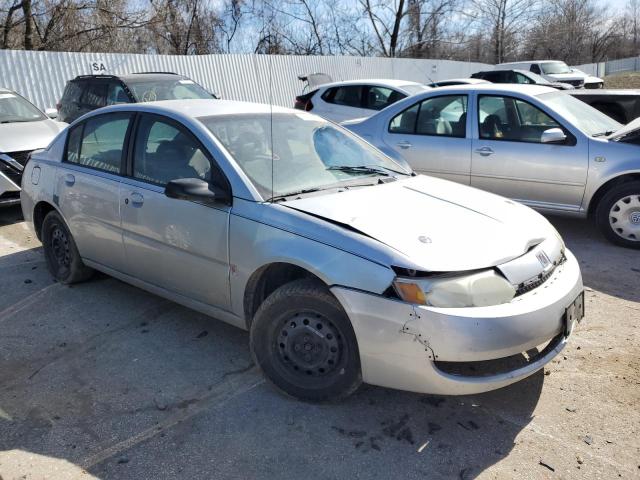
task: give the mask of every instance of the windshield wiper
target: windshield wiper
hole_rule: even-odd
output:
[[[302,189],[300,190],[278,195],[271,197],[266,200],[272,202],[277,202],[285,200],[289,197],[310,193],[320,191],[326,188],[315,187],[315,188]]]
[[[610,131],[601,132],[593,134],[592,137],[598,137],[607,136],[612,134],[616,131],[614,130],[608,130]]]
[[[383,167],[360,165],[362,166],[337,165],[339,166],[331,166],[326,169],[329,170],[335,170],[342,171],[348,173],[361,173],[376,174],[386,176],[390,175],[386,170],[395,171],[390,169]]]

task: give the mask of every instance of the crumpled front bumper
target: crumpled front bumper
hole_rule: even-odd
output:
[[[437,308],[413,305],[397,300],[337,286],[331,289],[343,306],[352,323],[358,343],[364,382],[376,385],[422,393],[445,394],[472,394],[496,389],[516,382],[534,373],[555,357],[566,346],[565,311],[584,289],[578,262],[567,249],[566,259],[541,286],[516,298],[509,303],[490,307],[454,308]],[[449,373],[438,366],[439,362],[475,362],[505,358],[525,352],[546,343],[548,347],[530,362],[507,371],[470,376]]]

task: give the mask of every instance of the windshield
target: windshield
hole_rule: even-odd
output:
[[[553,92],[540,95],[537,97],[555,111],[559,113],[577,127],[581,130],[589,135],[600,135],[618,130],[622,125],[601,112],[572,96],[562,92]]]
[[[229,152],[265,200],[291,194],[361,184],[375,184],[381,176],[407,175],[412,173],[346,130],[316,116],[302,112],[298,113],[277,113],[272,116],[267,113],[245,114],[205,117],[199,119],[217,138]],[[271,147],[271,124],[273,133],[273,153]]]
[[[425,91],[430,89],[429,87],[425,85],[408,84],[406,85],[402,85],[400,88],[405,91],[411,95],[415,95],[415,94],[424,92]]]
[[[127,82],[127,85],[134,95],[137,101],[142,102],[183,99],[213,99],[212,95],[199,85],[192,80],[186,79],[146,81],[141,82],[135,81]]]
[[[540,64],[543,73],[548,74],[560,74],[571,73],[571,69],[563,62],[548,62]]]
[[[38,121],[46,119],[42,112],[25,99],[16,94],[7,92],[5,93],[0,93],[0,123],[27,122]]]

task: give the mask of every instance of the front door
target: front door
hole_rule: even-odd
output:
[[[470,181],[471,157],[471,140],[468,134],[467,121],[467,95],[457,94],[430,97],[413,105],[389,120],[382,134],[384,143],[399,156],[403,158],[419,173],[438,177],[468,185]]]
[[[584,138],[578,138],[541,108],[523,99],[500,95],[479,95],[476,119],[478,123],[473,144],[471,182],[472,186],[508,197],[538,208],[570,211],[580,209],[586,183],[588,164],[588,146]],[[567,140],[560,143],[541,143],[542,133],[550,128],[558,128],[564,131]]]
[[[128,171],[129,178],[123,180],[120,203],[122,211],[122,227],[127,262],[133,275],[141,280],[198,301],[224,309],[229,309],[229,281],[228,230],[230,207],[222,205],[214,207],[188,201],[169,198],[164,194],[164,188],[170,180],[181,178],[201,178],[210,182],[223,181],[214,160],[192,134],[181,125],[162,116],[142,114],[137,124],[131,164]]]
[[[131,113],[110,113],[93,117],[76,125],[70,130],[64,159],[60,167],[56,171],[56,182],[54,199],[67,222],[79,250],[81,257],[119,271],[126,271],[126,267],[120,222],[120,211],[119,192],[125,145],[132,118]]]

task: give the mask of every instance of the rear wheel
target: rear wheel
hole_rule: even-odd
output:
[[[256,362],[270,381],[281,390],[294,397],[309,401],[319,401],[334,400],[346,397],[355,391],[362,382],[357,341],[348,317],[338,302],[323,284],[316,280],[298,280],[280,287],[268,297],[258,309],[251,327],[251,349]]]
[[[628,248],[640,249],[640,182],[634,181],[617,185],[609,190],[600,201],[596,209],[596,222],[602,233],[612,242]]]
[[[85,265],[82,261],[73,238],[63,219],[55,210],[46,215],[42,227],[42,242],[45,256],[49,270],[56,280],[64,284],[70,284],[80,282],[86,280],[93,274],[93,270]]]

